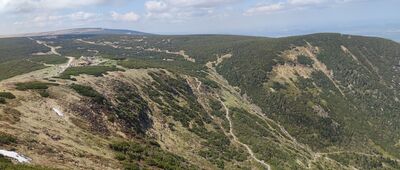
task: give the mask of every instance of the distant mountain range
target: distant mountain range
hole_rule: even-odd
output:
[[[46,32],[32,33],[21,34],[7,35],[0,36],[0,38],[15,37],[31,37],[42,36],[63,35],[113,35],[125,35],[123,34],[132,35],[149,35],[149,33],[146,33],[137,31],[121,29],[115,29],[95,28],[76,28],[72,29],[68,29],[53,31]]]

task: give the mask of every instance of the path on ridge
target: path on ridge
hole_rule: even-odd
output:
[[[239,141],[236,135],[234,134],[233,129],[233,124],[231,120],[229,110],[225,103],[220,100],[220,101],[224,108],[226,113],[226,117],[229,123],[230,128],[229,132],[231,136],[232,136],[234,141],[239,144],[246,148],[252,158],[256,161],[264,166],[269,170],[271,170],[271,169],[270,165],[264,162],[264,161],[257,158],[252,150],[248,145],[243,143]]]

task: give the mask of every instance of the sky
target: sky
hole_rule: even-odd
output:
[[[333,32],[384,37],[400,41],[400,0],[0,0],[0,35],[49,31],[63,29],[89,27],[97,27],[117,29],[127,29],[159,34],[228,34],[276,37],[315,33],[320,32]]]

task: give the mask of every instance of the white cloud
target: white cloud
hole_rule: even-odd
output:
[[[225,5],[237,2],[240,0],[164,0],[168,3],[174,6],[187,7],[194,7],[207,8],[214,7],[222,5]]]
[[[121,14],[116,12],[111,12],[111,15],[114,20],[119,21],[124,21],[131,22],[138,21],[140,18],[140,16],[134,12],[130,12]]]
[[[289,0],[288,3],[288,4],[295,5],[308,5],[319,4],[325,1],[326,0]]]
[[[13,12],[22,13],[35,11],[40,10],[40,11],[64,9],[72,8],[76,8],[84,6],[95,5],[99,4],[114,1],[112,0],[0,0],[0,12]]]
[[[94,20],[102,15],[94,13],[91,13],[80,11],[78,12],[77,12],[67,15],[68,18],[72,20],[79,20],[83,21]]]
[[[261,4],[249,9],[244,12],[244,15],[249,16],[256,14],[257,14],[264,13],[262,14],[270,13],[274,12],[279,11],[285,8],[285,6],[281,3],[278,3],[274,4]]]
[[[161,1],[147,1],[145,4],[145,8],[149,11],[155,12],[156,11],[163,11],[167,9],[167,4],[165,2]]]
[[[36,14],[32,16],[30,16],[20,21],[17,21],[13,23],[16,25],[25,25],[45,27],[46,26],[65,24],[65,23],[78,24],[88,23],[100,20],[100,19],[104,19],[104,16],[100,14],[94,13],[90,13],[82,11],[78,11],[80,12],[69,13],[71,14],[60,15],[42,14]]]
[[[191,19],[194,17],[209,16],[215,12],[217,8],[227,7],[232,4],[243,0],[150,0],[145,2],[145,8],[147,12],[146,18],[167,20],[169,22],[178,22]]]
[[[346,3],[357,1],[364,1],[362,0],[287,0],[276,3],[261,3],[254,6],[246,10],[243,14],[247,16],[257,15],[264,14],[272,14],[270,13],[280,12],[288,10],[301,9],[318,6],[323,6],[335,4]]]

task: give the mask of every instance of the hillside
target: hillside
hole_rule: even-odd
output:
[[[211,35],[175,36],[151,35],[138,35],[71,34],[66,35],[0,39],[0,142],[0,151],[16,151],[30,162],[22,164],[7,157],[0,157],[0,168],[51,169],[365,169],[400,169],[400,93],[400,44],[386,39],[337,34],[318,34],[281,38]]]

